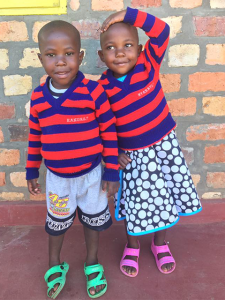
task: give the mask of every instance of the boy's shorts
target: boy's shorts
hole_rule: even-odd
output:
[[[77,208],[79,220],[82,224],[90,229],[97,231],[101,231],[106,229],[111,226],[112,221],[108,206],[107,193],[102,191],[102,167],[100,163],[97,167],[88,173],[82,176],[74,178],[63,178],[58,176],[47,170],[46,183],[46,189],[47,215],[45,229],[48,234],[56,236],[64,234],[73,223],[76,215],[76,210]]]

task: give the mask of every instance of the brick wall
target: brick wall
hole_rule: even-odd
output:
[[[26,190],[25,169],[28,130],[29,100],[32,89],[45,79],[45,74],[37,58],[38,47],[37,42],[37,32],[46,22],[56,19],[61,19],[71,22],[80,30],[82,38],[82,47],[86,53],[81,69],[90,79],[98,79],[99,75],[106,69],[97,56],[97,51],[99,47],[99,33],[98,29],[105,18],[111,13],[129,6],[142,9],[163,19],[171,26],[171,40],[161,70],[161,80],[172,113],[178,124],[177,134],[199,193],[204,199],[225,197],[225,67],[225,19],[224,12],[225,0],[79,0],[68,0],[68,15],[34,16],[0,16],[0,182],[0,200],[18,201],[25,200],[45,200],[44,187],[45,167],[41,169],[40,183],[43,187],[43,194],[37,197],[30,196]],[[140,31],[140,40],[143,44],[146,40],[144,34]]]

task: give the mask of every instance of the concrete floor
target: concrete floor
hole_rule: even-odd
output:
[[[119,264],[125,241],[125,235],[121,223],[116,223],[107,231],[101,234],[100,242],[99,261],[104,265],[106,277],[108,281],[108,291],[101,299],[108,300],[166,300],[225,300],[225,278],[224,274],[225,264],[224,256],[225,248],[225,222],[211,223],[201,224],[180,224],[169,229],[167,237],[170,242],[170,248],[176,260],[177,266],[175,272],[167,276],[160,273],[156,267],[153,256],[150,251],[150,240],[153,236],[144,236],[140,237],[141,249],[139,275],[135,278],[128,278],[119,271]],[[43,277],[48,267],[47,235],[43,226],[14,226],[10,227],[0,227],[0,300],[36,300],[49,299],[46,295],[46,286]],[[83,271],[83,265],[85,257],[85,247],[82,226],[75,225],[67,232],[62,251],[62,259],[68,262],[70,266],[65,287],[56,300],[83,300],[90,299],[86,292],[86,281]]]

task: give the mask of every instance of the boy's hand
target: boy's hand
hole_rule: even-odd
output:
[[[115,23],[122,22],[124,19],[126,12],[126,10],[124,10],[119,12],[118,12],[111,15],[104,21],[102,25],[101,30],[102,33],[108,29],[110,25],[111,25]]]
[[[114,197],[115,193],[118,192],[120,185],[119,181],[115,182],[105,181],[103,179],[102,184],[102,189],[104,192],[107,191],[107,196],[108,200],[112,197]]]
[[[37,178],[35,179],[27,180],[27,184],[29,192],[33,195],[36,195],[41,193],[40,184],[38,184],[38,180]]]
[[[120,153],[122,154],[119,154],[118,158],[118,162],[120,165],[120,169],[125,169],[128,163],[130,163],[132,161],[129,156],[128,156],[124,153]]]

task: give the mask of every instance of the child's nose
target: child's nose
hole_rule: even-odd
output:
[[[56,65],[66,65],[66,61],[64,57],[60,56],[62,57],[58,57],[58,60],[56,61]]]
[[[116,57],[124,56],[125,54],[123,50],[123,48],[120,48],[116,50]]]

